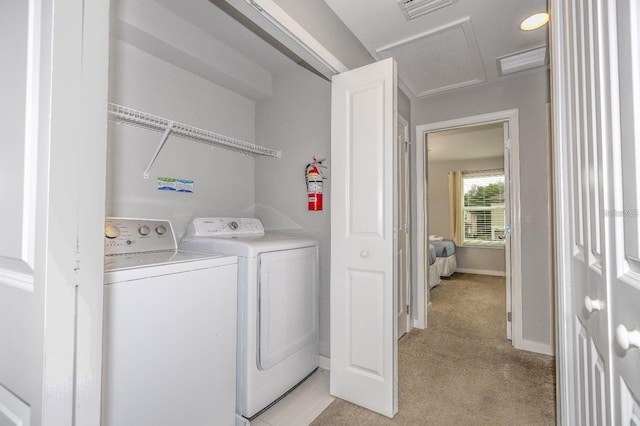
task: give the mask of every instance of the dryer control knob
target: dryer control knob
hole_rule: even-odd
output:
[[[149,227],[146,225],[142,225],[138,230],[139,234],[143,236],[145,236],[149,235],[150,231],[151,231]]]
[[[110,224],[105,226],[105,237],[109,239],[113,239],[117,238],[120,234],[120,229],[115,225]]]
[[[237,230],[239,226],[237,222],[235,221],[231,221],[233,222],[229,222],[228,227],[233,230]]]
[[[164,225],[160,225],[156,227],[156,233],[159,235],[163,235],[165,234],[167,230],[165,226]]]

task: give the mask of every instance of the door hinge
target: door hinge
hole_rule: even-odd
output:
[[[512,312],[508,312],[507,315],[507,320],[508,322],[512,322]]]
[[[408,315],[411,313],[410,310],[410,305],[407,304],[406,307],[406,311]]]

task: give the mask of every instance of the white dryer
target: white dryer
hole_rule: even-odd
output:
[[[253,418],[302,381],[318,367],[319,351],[319,289],[318,244],[316,240],[277,233],[265,233],[261,221],[253,218],[198,218],[193,220],[179,246],[183,250],[208,253],[220,253],[238,256],[238,308],[237,383],[236,412],[240,421]]]
[[[102,414],[102,426],[235,425],[235,411],[236,347],[237,259],[233,256],[214,254],[200,254],[178,251],[170,221],[126,218],[107,218],[105,232],[105,255]]]

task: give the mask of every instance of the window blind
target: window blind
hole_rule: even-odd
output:
[[[464,232],[464,243],[472,245],[503,245],[505,237],[505,182],[503,169],[496,169],[472,172],[462,172],[462,197]]]

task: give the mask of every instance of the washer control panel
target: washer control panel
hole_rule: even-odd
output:
[[[105,241],[105,255],[138,253],[142,252],[166,250],[177,250],[177,245],[174,233],[170,221],[166,220],[140,219],[130,218],[107,217],[105,223],[104,237]]]
[[[195,218],[188,227],[185,237],[201,236],[220,237],[224,237],[259,236],[264,235],[264,228],[260,220],[256,218]]]

